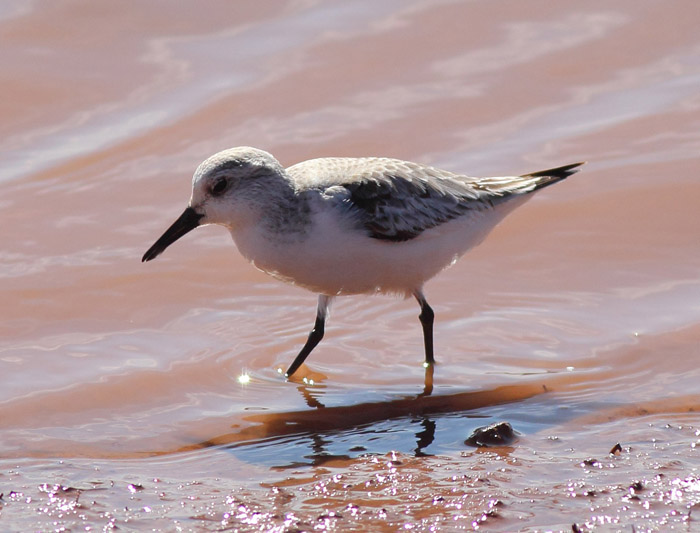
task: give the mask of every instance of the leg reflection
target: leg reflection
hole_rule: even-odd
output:
[[[424,389],[422,393],[418,397],[430,396],[432,394],[433,388],[434,363],[430,364],[426,363],[425,365],[425,370]]]
[[[434,440],[435,435],[436,423],[428,418],[424,418],[421,423],[423,430],[417,433],[416,432],[417,443],[417,447],[415,450],[415,456],[418,457],[428,456],[429,454],[424,453],[423,449],[429,446]]]
[[[322,391],[320,391],[321,387],[317,386],[311,389],[305,384],[298,386],[298,389],[303,397],[307,405],[312,408],[321,409],[326,407],[317,397]]]

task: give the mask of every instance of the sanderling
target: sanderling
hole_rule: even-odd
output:
[[[407,161],[385,158],[320,158],[302,162],[285,169],[270,153],[250,147],[237,147],[217,153],[204,161],[194,173],[192,194],[187,208],[144,255],[142,261],[153,260],[176,240],[200,225],[218,224],[228,228],[238,249],[254,266],[276,278],[319,293],[316,321],[303,348],[286,372],[287,378],[295,372],[323,337],[326,318],[333,298],[337,295],[387,293],[414,296],[420,305],[419,317],[423,331],[426,369],[434,365],[433,342],[434,313],[423,293],[423,284],[483,240],[504,216],[526,200],[530,193],[557,182],[577,172],[581,162],[519,176],[474,178]]]

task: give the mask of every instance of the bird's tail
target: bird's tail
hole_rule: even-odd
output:
[[[530,180],[534,186],[532,191],[540,189],[558,182],[574,174],[579,171],[581,166],[585,164],[585,161],[571,164],[549,169],[522,175],[520,177],[525,179],[530,178],[534,178],[534,180]]]
[[[492,196],[491,200],[498,203],[507,202],[550,185],[558,182],[577,172],[579,168],[585,162],[580,162],[559,167],[526,174],[519,176],[479,178],[478,187],[487,190]]]

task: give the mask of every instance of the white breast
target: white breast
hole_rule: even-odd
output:
[[[349,224],[347,217],[339,211],[337,203],[326,202],[322,208],[314,210],[308,232],[270,235],[259,225],[230,230],[240,252],[259,269],[279,279],[313,291],[330,295],[370,293],[376,292],[409,294],[421,287],[423,283],[451,264],[469,249],[481,242],[490,231],[506,214],[526,200],[526,195],[492,209],[471,211],[460,217],[425,231],[415,238],[400,242],[372,238],[361,228]]]

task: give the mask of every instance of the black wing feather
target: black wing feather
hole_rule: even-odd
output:
[[[446,191],[441,191],[419,180],[409,180],[399,177],[389,176],[381,181],[372,179],[346,184],[352,209],[358,213],[361,221],[372,238],[397,242],[406,241],[416,237],[426,230],[446,222],[463,214],[469,209],[482,208],[487,205],[482,202]]]

